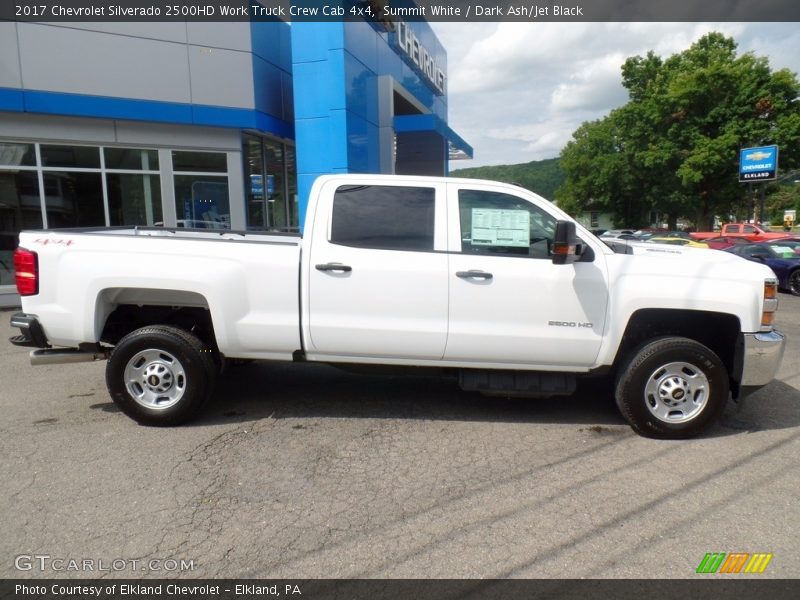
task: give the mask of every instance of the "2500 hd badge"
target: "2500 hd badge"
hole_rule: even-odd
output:
[[[548,321],[548,326],[565,327],[592,328],[593,324],[588,322],[558,321]]]

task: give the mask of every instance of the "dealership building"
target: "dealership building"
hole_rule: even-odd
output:
[[[244,230],[298,230],[302,224],[307,196],[314,179],[321,174],[347,172],[446,175],[450,159],[471,157],[472,149],[447,124],[447,54],[427,22],[380,22],[139,22],[45,23],[0,21],[0,306],[16,304],[12,255],[20,229],[147,225]]]

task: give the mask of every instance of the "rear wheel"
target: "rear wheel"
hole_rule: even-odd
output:
[[[625,368],[618,374],[615,393],[617,404],[622,414],[636,432],[649,437],[672,439],[693,437],[703,432],[720,417],[726,405],[729,393],[729,383],[727,370],[717,355],[704,345],[689,339],[680,337],[664,337],[646,343],[633,353]]]
[[[196,336],[178,328],[166,326],[149,326],[137,330],[122,338],[113,351],[106,366],[106,381],[109,392],[116,405],[127,415],[142,424],[161,426],[176,425],[187,421],[196,416],[213,391],[217,370],[214,359],[214,353]]]

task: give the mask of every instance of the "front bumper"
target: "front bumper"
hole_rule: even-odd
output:
[[[785,348],[785,337],[778,329],[770,332],[743,334],[743,359],[740,386],[744,388],[753,388],[766,385],[774,378],[781,364]]]

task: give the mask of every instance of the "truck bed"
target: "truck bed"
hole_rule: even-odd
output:
[[[153,306],[187,306],[209,310],[220,352],[228,356],[246,358],[287,359],[300,347],[298,286],[301,238],[292,234],[152,227],[115,227],[21,232],[19,245],[39,255],[41,289],[29,301],[30,309],[47,324],[45,334],[52,345],[74,346],[76,341],[89,343],[101,341],[103,324],[110,313],[122,305]]]
[[[155,226],[119,226],[117,227],[95,227],[32,231],[24,232],[45,235],[56,233],[60,234],[79,234],[129,236],[154,237],[169,239],[204,240],[229,240],[255,242],[286,243],[298,243],[303,238],[299,234],[282,232],[268,232],[222,229],[210,229],[174,228]]]

